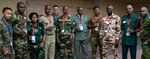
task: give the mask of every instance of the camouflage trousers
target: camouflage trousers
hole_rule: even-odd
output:
[[[68,40],[70,36],[62,36],[60,39],[60,43],[61,41],[60,46],[60,59],[66,59],[65,56],[65,51],[69,52],[68,53],[67,59],[68,58],[69,59],[73,59],[72,46],[72,42],[71,44],[69,40],[68,42]],[[66,49],[68,50],[65,50]]]
[[[45,52],[44,48],[39,48],[39,45],[36,45],[30,44],[29,48],[30,52],[30,55],[31,59],[45,59]]]
[[[0,56],[0,59],[16,59],[12,56]]]
[[[113,56],[114,54],[114,59],[119,59],[118,48],[119,47],[115,47],[115,40],[116,40],[115,36],[109,36],[107,35],[103,37],[102,40],[102,59],[107,59],[108,52],[108,48],[111,47],[112,48]]]
[[[101,42],[99,36],[98,37],[94,36],[91,36],[90,41],[91,41],[90,44],[91,42],[92,52],[92,59],[96,59],[97,46],[98,48],[99,46],[99,50],[101,56],[102,55],[101,51],[102,53],[102,49]]]
[[[150,44],[149,46],[148,42],[143,42],[142,45],[142,58],[140,59],[150,59]]]
[[[27,40],[26,38],[22,39],[24,38],[14,38],[14,47],[15,55],[15,59],[28,59],[29,55],[28,47]]]
[[[15,59],[15,54],[13,49],[10,49],[10,54],[6,56],[4,56],[0,54],[0,59]]]

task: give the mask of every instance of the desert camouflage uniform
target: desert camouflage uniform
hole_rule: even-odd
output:
[[[103,28],[104,32],[101,38],[102,40],[102,59],[107,59],[108,52],[108,48],[111,47],[112,48],[113,56],[114,54],[114,59],[119,59],[118,49],[118,45],[119,37],[121,31],[120,24],[121,26],[121,21],[120,17],[114,14],[111,15],[113,16],[107,16],[102,19],[103,23]]]

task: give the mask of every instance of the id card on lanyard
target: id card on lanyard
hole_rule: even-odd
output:
[[[82,23],[83,19],[83,16],[80,17],[78,16],[80,20],[79,28],[82,32],[83,31],[83,27]]]
[[[31,37],[32,43],[36,43],[34,32],[35,28],[34,30],[34,26],[32,26],[32,36]]]
[[[98,24],[100,23],[98,22],[100,18],[100,16],[97,17],[94,17],[95,21],[96,21],[96,25]],[[98,31],[100,29],[96,26],[95,28],[95,31]]]
[[[51,25],[52,21],[51,16],[50,19],[47,15],[46,17],[47,19],[50,23]]]
[[[10,36],[9,40],[10,38],[10,47],[13,47],[13,39],[12,35],[13,37],[12,28],[9,24],[8,26],[4,21],[4,18],[2,18],[2,22],[6,25],[7,29],[8,33],[9,31]]]
[[[65,32],[65,28],[63,27],[65,27],[65,23],[67,19],[69,16],[64,17],[66,16],[62,16],[62,21],[63,19],[62,23],[62,27],[61,32]]]
[[[108,29],[110,22],[110,20],[108,16],[107,17],[105,21],[104,21],[106,25],[105,24],[104,32],[108,32],[109,29]]]
[[[24,16],[25,17],[21,16],[20,15],[21,21],[21,25],[24,26],[23,30],[26,34],[27,32],[27,30],[25,22],[26,17]]]
[[[131,18],[126,20],[127,22],[128,28],[127,29],[126,36],[130,36],[130,32],[128,32],[130,25]]]

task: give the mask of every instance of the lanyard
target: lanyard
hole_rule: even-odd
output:
[[[24,25],[25,24],[24,19],[24,17],[22,16],[20,16],[22,25]]]
[[[64,17],[66,16],[62,16],[62,21],[63,19],[62,25],[64,26],[65,21],[67,20],[68,16]]]
[[[110,21],[109,16],[107,16],[106,19],[109,23]]]
[[[110,21],[109,17],[107,15],[106,19],[108,22],[109,23]],[[107,24],[106,25],[108,28],[109,24]]]
[[[33,24],[32,27],[32,35],[34,35],[34,29],[35,29]]]
[[[52,20],[50,15],[50,19],[47,15],[46,18],[50,21],[48,22],[52,23]]]
[[[94,18],[97,22],[100,18],[100,16],[96,17],[95,15]]]
[[[10,36],[9,40],[10,38],[10,47],[12,47],[12,42],[13,40],[12,35],[13,37],[12,28],[10,25],[6,25],[7,24],[4,22],[4,18],[2,18],[2,21],[6,26],[8,31],[9,31]]]
[[[127,19],[127,24],[129,28],[130,24],[131,18],[129,19]]]
[[[83,20],[83,16],[80,17],[79,15],[78,17],[80,20],[80,25],[82,21]]]

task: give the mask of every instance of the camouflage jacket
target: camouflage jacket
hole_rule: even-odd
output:
[[[142,29],[141,33],[141,37],[142,41],[148,40],[149,39],[150,41],[150,16],[147,16],[146,18],[142,20],[141,18],[142,22],[141,20],[141,29]]]
[[[110,36],[118,36],[115,38],[119,39],[119,37],[121,30],[121,20],[119,16],[114,14],[111,15],[113,16],[107,16],[102,19],[103,23],[103,25],[102,30],[103,28],[105,35],[106,33]]]
[[[5,48],[9,50],[9,53],[12,53],[10,48],[12,47],[12,39],[13,41],[12,36],[12,27],[10,23],[3,18],[0,20],[0,53],[1,57],[3,53],[3,48]]]
[[[91,31],[91,35],[97,36],[98,35],[102,25],[102,19],[99,15],[99,17],[93,17],[88,20],[88,25],[89,29],[93,30]],[[98,24],[99,24],[99,26],[95,26]]]
[[[57,32],[59,35],[60,36],[70,36],[73,31],[74,33],[74,26],[75,24],[70,16],[69,15],[64,22],[63,19],[64,19],[63,16],[62,16],[58,18],[57,21]]]
[[[29,24],[27,25],[28,29],[27,28],[28,32],[28,36],[33,36],[34,34],[37,45],[38,44],[42,42],[43,35],[46,34],[46,31],[44,27],[43,23],[37,23],[37,26],[33,27],[33,24]],[[33,30],[34,27],[34,32]]]
[[[13,15],[12,20],[13,18],[13,25],[12,23],[13,27],[13,33],[15,38],[18,37],[24,37],[22,36],[17,32],[22,32],[20,31],[27,33],[27,29],[26,24],[27,26],[27,21],[26,16],[23,16],[19,15],[16,11]]]

